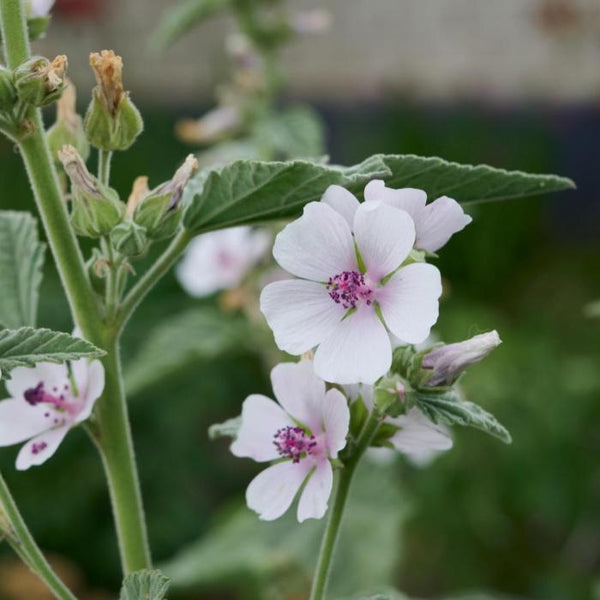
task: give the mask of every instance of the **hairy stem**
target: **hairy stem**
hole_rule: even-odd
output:
[[[110,171],[112,155],[112,151],[100,150],[98,152],[98,178],[101,183],[108,186],[110,179]]]
[[[349,459],[345,461],[344,466],[339,473],[333,496],[333,502],[330,510],[326,527],[323,536],[311,591],[310,600],[324,600],[327,589],[333,559],[349,491],[357,465],[373,439],[381,423],[381,417],[376,410],[373,410],[358,439],[356,446]]]
[[[56,574],[43,555],[28,529],[4,480],[0,473],[0,513],[3,512],[8,522],[10,529],[8,536],[11,544],[22,559],[48,587],[56,598],[60,600],[76,600],[76,598]]]

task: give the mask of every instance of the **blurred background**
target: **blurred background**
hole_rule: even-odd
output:
[[[329,154],[333,162],[349,165],[378,152],[435,155],[454,161],[569,176],[578,184],[577,192],[469,207],[475,222],[445,246],[438,263],[447,281],[437,334],[449,343],[495,327],[505,343],[488,359],[470,370],[463,381],[466,395],[493,412],[514,436],[510,447],[475,431],[454,429],[455,448],[421,469],[402,459],[368,465],[355,486],[330,597],[346,598],[363,589],[398,588],[410,598],[502,598],[546,600],[596,600],[600,599],[600,313],[591,303],[600,298],[600,198],[597,185],[600,131],[600,3],[596,0],[337,0],[239,1],[224,0],[171,2],[156,0],[57,0],[48,36],[34,44],[37,54],[66,54],[84,112],[94,80],[87,59],[89,52],[111,47],[124,58],[124,83],[145,117],[145,132],[130,151],[115,156],[112,183],[126,199],[135,176],[149,174],[151,187],[168,178],[187,153],[199,151],[204,164],[240,156],[272,158]],[[274,346],[248,301],[249,284],[234,299],[230,293],[190,299],[170,273],[139,310],[127,332],[123,351],[135,439],[155,561],[174,579],[172,599],[293,600],[305,598],[322,523],[259,523],[243,504],[243,491],[258,466],[229,455],[226,441],[209,441],[208,426],[236,415],[249,392],[269,392],[268,373]],[[2,450],[0,464],[37,539],[84,600],[112,598],[121,582],[109,505],[99,458],[83,431],[75,431],[48,465],[22,474],[12,470],[17,448]],[[1,209],[34,210],[20,158],[5,139],[0,141]],[[73,326],[51,262],[48,258],[38,324],[67,331]],[[0,545],[0,599],[13,600],[47,598]],[[167,341],[170,349],[157,351],[159,338]],[[186,340],[183,351],[170,350],[180,340]]]

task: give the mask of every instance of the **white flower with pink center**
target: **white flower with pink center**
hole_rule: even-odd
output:
[[[220,290],[233,288],[239,286],[246,275],[264,256],[272,237],[265,231],[242,226],[211,232],[201,235],[192,241],[176,271],[177,277],[186,292],[195,297],[203,297]]]
[[[273,390],[278,403],[265,396],[256,394],[249,396],[243,403],[241,426],[230,451],[238,457],[248,457],[258,462],[278,461],[255,477],[247,488],[246,497],[248,506],[263,520],[275,520],[286,512],[302,487],[297,512],[299,523],[309,518],[321,519],[326,512],[333,481],[333,471],[331,462],[346,445],[350,416],[346,398],[338,389],[326,390],[325,382],[314,373],[312,361],[304,360],[298,363],[281,363],[270,372]]]
[[[464,212],[462,208],[454,199],[443,196],[428,204],[426,191],[411,188],[395,189],[387,188],[382,180],[373,180],[366,185],[364,192],[365,202],[381,202],[405,211],[411,216],[414,222],[416,234],[415,245],[416,249],[435,252],[445,245],[453,234],[459,232],[471,222],[472,218]],[[355,196],[340,186],[332,185],[327,190],[322,200],[330,205],[343,215],[351,226],[356,212],[360,204]]]
[[[5,381],[5,385],[11,397],[0,401],[0,446],[8,446],[27,441],[18,454],[16,465],[17,470],[25,470],[32,466],[42,464],[53,455],[69,430],[89,418],[95,403],[104,389],[104,368],[98,360],[90,362],[84,359],[71,363],[71,374],[66,364],[39,363],[33,368],[18,367],[11,372],[11,379]]]
[[[372,383],[387,372],[391,364],[392,350],[389,332],[408,343],[418,343],[426,339],[438,316],[438,301],[442,291],[440,274],[437,268],[424,262],[401,266],[413,248],[415,237],[414,223],[408,213],[381,202],[364,202],[351,214],[343,215],[325,202],[312,202],[305,206],[303,215],[278,234],[273,251],[274,257],[282,268],[301,279],[274,282],[265,287],[261,295],[261,307],[279,348],[291,354],[298,355],[317,347],[314,361],[316,373],[326,381],[338,383]]]

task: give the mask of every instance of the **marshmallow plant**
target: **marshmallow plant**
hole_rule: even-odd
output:
[[[143,129],[143,120],[123,82],[123,61],[112,49],[90,54],[90,64],[96,79],[84,120],[75,111],[75,85],[66,79],[67,57],[31,57],[29,50],[27,21],[46,17],[51,2],[0,0],[0,21],[5,64],[0,66],[0,131],[12,141],[24,162],[45,234],[79,337],[35,327],[44,247],[38,239],[34,217],[24,212],[0,212],[0,246],[0,371],[8,394],[0,402],[0,446],[20,445],[16,469],[43,468],[76,426],[84,427],[102,456],[125,581],[121,598],[163,600],[167,582],[153,570],[122,375],[120,339],[131,316],[161,278],[185,256],[177,271],[183,286],[195,297],[238,285],[269,248],[271,239],[256,224],[288,222],[274,240],[273,256],[289,277],[264,285],[260,301],[265,323],[274,335],[243,340],[268,353],[276,346],[290,355],[270,372],[274,397],[252,394],[241,404],[241,417],[212,431],[233,435],[232,454],[259,462],[266,468],[249,483],[246,496],[249,508],[265,521],[279,518],[296,500],[298,521],[328,517],[311,591],[312,600],[325,599],[329,572],[353,474],[370,447],[383,447],[419,460],[451,448],[450,426],[473,426],[509,442],[509,433],[488,412],[463,398],[458,382],[462,372],[499,345],[495,331],[459,343],[421,347],[439,317],[442,280],[434,255],[472,220],[463,210],[466,203],[518,197],[573,187],[568,179],[450,163],[438,158],[378,154],[348,168],[310,160],[265,161],[235,160],[199,170],[195,156],[173,158],[174,177],[161,183],[152,175],[131,174],[132,191],[126,202],[110,183],[112,154],[129,149]],[[58,599],[76,598],[48,564],[26,525],[4,479],[0,475],[0,533]],[[157,350],[163,364],[196,339],[204,342],[206,332],[184,327],[184,336],[162,336]],[[57,122],[47,130],[39,108],[58,102]],[[86,163],[91,150],[95,156],[96,172]]]

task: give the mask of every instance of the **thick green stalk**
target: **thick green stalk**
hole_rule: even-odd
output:
[[[151,567],[151,562],[141,496],[122,377],[118,341],[115,339],[105,347],[107,354],[104,359],[105,373],[105,386],[103,394],[97,405],[97,414],[99,429],[97,441],[101,453],[106,474],[118,533],[119,545],[123,569],[125,574]]]
[[[17,552],[23,560],[40,578],[52,592],[58,600],[76,600],[76,598],[56,574],[43,555],[28,529],[4,480],[0,473],[0,512],[4,512],[11,529],[9,536]]]
[[[333,502],[331,506],[327,523],[323,536],[311,591],[310,600],[324,600],[327,589],[333,559],[349,491],[357,465],[373,439],[381,423],[381,416],[374,409],[365,424],[354,449],[351,455],[345,462],[339,473],[333,496]]]

